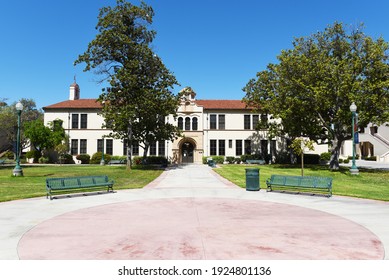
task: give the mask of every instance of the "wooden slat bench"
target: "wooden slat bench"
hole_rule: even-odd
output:
[[[266,181],[267,187],[267,191],[273,191],[274,187],[277,187],[282,189],[301,190],[306,190],[304,191],[310,190],[314,193],[319,192],[326,192],[328,197],[332,196],[332,178],[328,177],[296,176],[272,175],[271,174],[271,178]]]
[[[266,163],[265,160],[246,160],[246,163],[249,164],[258,164],[262,165]]]
[[[107,192],[113,192],[113,187],[114,181],[108,179],[108,176],[104,175],[100,176],[88,176],[78,177],[56,178],[47,178],[46,181],[47,199],[49,196],[51,201],[54,193],[65,193],[70,191],[68,190],[83,189],[91,189],[98,188],[103,189],[103,187],[107,187]]]

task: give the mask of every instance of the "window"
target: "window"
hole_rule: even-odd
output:
[[[225,154],[225,140],[219,140],[219,156],[224,156]]]
[[[244,141],[245,147],[244,147],[245,149],[245,154],[251,154],[251,140],[246,140]]]
[[[263,155],[267,155],[268,153],[268,140],[261,140],[260,145],[261,143],[261,151]]]
[[[197,117],[194,117],[192,120],[192,130],[197,131],[198,129],[198,121]]]
[[[242,155],[242,140],[236,140],[236,156],[238,156]]]
[[[87,127],[87,114],[81,114],[81,121],[80,128],[82,129],[86,129]]]
[[[250,115],[244,115],[244,129],[248,129],[249,130],[251,129],[250,124]]]
[[[217,140],[210,140],[210,155],[212,156],[217,155]]]
[[[78,129],[79,115],[77,114],[72,114],[72,129]]]
[[[165,154],[165,141],[159,141],[158,144],[158,155],[160,156],[164,156]]]
[[[183,119],[184,118],[180,117],[178,119],[178,128],[181,130],[183,130]]]
[[[191,121],[189,117],[186,117],[185,120],[185,130],[188,130],[189,132],[190,128],[190,123]]]
[[[135,155],[139,155],[139,144],[136,140],[134,143],[133,141],[132,150],[132,154]]]
[[[215,114],[211,114],[210,117],[210,129],[217,129],[216,115]]]
[[[219,116],[218,122],[219,120],[219,125],[218,129],[220,130],[224,130],[225,128],[225,115],[219,115],[218,118]]]
[[[106,152],[104,153],[111,155],[113,154],[113,140],[111,139],[106,139]]]
[[[253,129],[256,130],[257,128],[257,127],[259,120],[259,115],[253,115],[253,120],[252,118],[253,125]]]
[[[85,139],[81,139],[80,142],[80,154],[86,154],[87,152],[87,140]]]
[[[71,142],[71,154],[73,155],[77,155],[78,153],[78,139],[72,139]]]
[[[229,149],[232,149],[232,142],[234,141],[230,140],[229,141],[229,146],[228,144]]]
[[[155,156],[157,153],[156,148],[157,150],[156,142],[154,141],[150,143],[150,148],[149,146],[150,152],[150,156]]]
[[[264,128],[268,128],[269,127],[268,124],[268,115],[266,114],[262,114],[261,117],[261,121]]]
[[[97,142],[97,152],[104,152],[103,149],[103,139],[98,139]]]

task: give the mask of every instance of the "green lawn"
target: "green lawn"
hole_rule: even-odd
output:
[[[33,166],[23,167],[24,177],[12,177],[13,166],[0,166],[0,202],[12,200],[43,196],[46,196],[45,183],[46,177],[62,177],[77,176],[100,175],[107,175],[115,181],[114,190],[123,189],[142,188],[161,174],[163,170],[141,169],[135,169],[128,171],[125,166],[76,165],[55,165],[43,166],[37,165]],[[347,168],[342,168],[340,171],[334,172],[329,171],[327,166],[310,166],[305,168],[305,176],[328,176],[333,178],[333,194],[378,200],[389,201],[389,171],[384,171],[360,169],[360,175],[356,176],[351,176]],[[242,188],[245,188],[245,168],[254,168],[258,167],[260,170],[260,185],[262,189],[266,188],[266,179],[270,178],[271,174],[300,175],[301,173],[299,166],[285,165],[262,165],[258,166],[236,165],[221,165],[221,168],[213,169],[218,173]]]
[[[12,171],[15,166],[0,166],[0,202],[12,200],[43,196],[46,195],[45,181],[47,177],[64,177],[77,176],[100,175],[106,175],[115,181],[114,190],[123,189],[142,188],[161,174],[163,170],[143,169],[135,169],[128,171],[125,166],[111,166],[89,165],[60,165],[41,166],[38,165],[34,166],[23,166],[24,177],[12,177]]]
[[[317,165],[305,167],[304,172],[304,176],[316,176],[333,177],[333,194],[347,196],[363,198],[386,201],[389,201],[389,171],[370,170],[366,169],[360,169],[360,175],[350,175],[348,168],[342,168],[338,171],[334,172],[329,170],[327,166],[321,166]],[[221,168],[213,169],[219,174],[239,186],[245,188],[245,168],[260,168],[260,187],[266,190],[266,181],[272,174],[287,175],[301,175],[301,170],[300,166],[286,165],[261,165],[257,166],[237,165],[221,165]]]

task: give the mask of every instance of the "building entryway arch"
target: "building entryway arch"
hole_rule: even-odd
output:
[[[186,138],[182,140],[179,147],[180,147],[180,151],[181,163],[194,163],[194,152],[196,148],[196,144],[194,140],[190,138]]]

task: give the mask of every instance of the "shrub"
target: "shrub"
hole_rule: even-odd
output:
[[[212,158],[216,164],[223,164],[224,162],[224,156],[212,156]]]
[[[290,153],[286,151],[281,151],[283,152],[278,152],[275,157],[275,163],[280,164],[287,164],[291,163],[291,157]]]
[[[226,160],[229,164],[233,164],[235,160],[235,158],[230,156],[228,156],[227,158],[226,156]]]
[[[348,159],[349,158],[345,159],[344,158],[343,163],[347,164],[351,161]]]
[[[81,164],[89,164],[90,162],[90,155],[86,154],[80,154],[76,156],[76,159],[81,161]]]
[[[376,156],[372,156],[368,157],[365,157],[364,160],[371,161],[376,161],[376,159],[377,161]]]
[[[111,160],[127,160],[127,156],[113,156],[112,155]]]
[[[140,156],[137,156],[133,158],[133,163],[136,165],[149,165],[153,164],[158,165],[167,165],[168,161],[166,158],[167,157],[159,156],[149,156],[145,158],[144,158]]]
[[[235,163],[240,164],[241,162],[241,158],[240,157],[236,157],[234,160]]]
[[[14,153],[11,151],[9,151],[5,153],[4,156],[8,159],[13,160],[15,157]]]
[[[204,164],[208,164],[207,158],[209,157],[203,156],[202,159],[202,163]]]
[[[93,154],[91,160],[90,158],[90,163],[93,164],[100,164],[102,157],[102,152],[95,152],[97,153]],[[105,162],[109,162],[111,159],[111,155],[107,154],[104,154],[104,160]]]
[[[63,154],[61,157],[63,158],[59,160],[61,160],[61,163],[66,164],[75,164],[74,159],[73,161],[73,156],[69,154]]]
[[[330,161],[331,157],[331,152],[325,152],[320,155],[320,160],[325,161]]]
[[[304,154],[304,164],[319,164],[320,160],[320,155],[316,154]],[[297,163],[301,164],[301,156],[298,156],[297,159]]]
[[[49,158],[47,157],[40,157],[38,160],[38,162],[42,164],[43,163],[44,164],[49,162]]]
[[[338,162],[341,163],[345,162],[344,161],[343,159],[339,158]]]
[[[33,161],[34,163],[38,163],[41,156],[41,153],[39,151],[35,150],[30,150],[32,151],[28,151],[26,154],[26,158],[31,158],[35,159]]]

